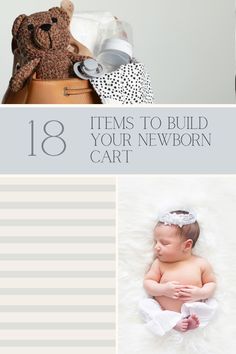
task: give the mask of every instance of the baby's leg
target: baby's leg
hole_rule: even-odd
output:
[[[196,314],[192,314],[188,317],[187,318],[188,324],[188,328],[186,329],[190,330],[195,329],[199,327],[200,323],[198,316]]]
[[[157,301],[151,298],[145,298],[140,301],[139,306],[140,312],[143,318],[146,323],[146,327],[152,332],[157,335],[163,336],[166,333],[175,327],[182,318],[181,314],[177,312],[165,310],[162,310],[161,307]]]
[[[180,332],[184,332],[188,330],[188,320],[189,319],[185,318],[183,319],[182,319],[179,321],[178,322],[175,326],[174,329]]]
[[[181,319],[176,325],[174,328],[176,330],[181,332],[185,332],[186,331],[195,329],[199,327],[200,322],[196,314],[193,314],[189,316]]]
[[[209,322],[214,315],[216,311],[218,306],[216,300],[212,298],[202,302],[188,302],[182,305],[181,312],[183,316],[188,318],[189,320],[189,329],[193,329],[198,327],[203,327],[207,326]]]

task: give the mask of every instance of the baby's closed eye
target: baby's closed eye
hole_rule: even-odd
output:
[[[159,240],[161,241],[158,240],[153,241],[155,242],[155,245],[159,243],[160,243],[160,244],[165,246],[171,244],[167,241],[165,241]]]

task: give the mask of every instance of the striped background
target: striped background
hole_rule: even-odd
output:
[[[47,176],[6,176],[0,178],[0,354],[36,354],[40,353],[61,354],[111,354],[115,353],[115,190],[115,179],[110,178]]]

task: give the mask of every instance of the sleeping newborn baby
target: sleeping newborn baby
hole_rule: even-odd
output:
[[[217,306],[216,302],[212,297],[216,288],[216,281],[214,273],[208,261],[192,254],[192,249],[197,241],[200,233],[199,225],[193,214],[185,211],[178,210],[164,214],[160,219],[154,230],[155,250],[155,259],[144,279],[144,288],[150,297],[141,300],[140,305],[140,311],[149,329],[154,333],[158,335],[163,335],[167,332],[172,329],[183,332],[197,328],[206,326],[214,314]]]

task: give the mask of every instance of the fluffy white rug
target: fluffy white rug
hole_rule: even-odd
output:
[[[118,192],[119,220],[118,224],[119,266],[118,274],[119,278],[119,333],[118,354],[145,354],[220,354],[225,353],[234,354],[236,349],[236,176],[219,176],[175,175],[173,176],[127,176],[118,178]],[[211,263],[217,276],[218,286],[216,295],[219,305],[217,314],[208,327],[191,331],[181,334],[173,330],[162,338],[156,337],[147,331],[138,313],[138,301],[144,294],[142,286],[143,277],[152,260],[152,230],[156,222],[158,213],[170,209],[190,209],[196,212],[201,229],[200,239],[194,249],[195,253],[207,258]]]

